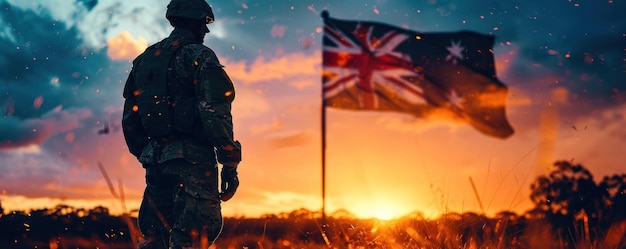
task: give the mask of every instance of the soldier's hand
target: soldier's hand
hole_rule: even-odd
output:
[[[223,166],[221,174],[221,188],[220,199],[223,201],[227,201],[231,199],[234,195],[239,185],[239,182],[237,174],[237,170],[235,167],[227,166]]]

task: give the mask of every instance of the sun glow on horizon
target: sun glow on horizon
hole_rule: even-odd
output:
[[[387,206],[380,206],[372,209],[371,212],[373,213],[374,217],[380,220],[390,220],[397,217],[397,213],[391,207]]]
[[[351,201],[351,204],[345,209],[356,217],[362,219],[375,219],[385,221],[394,219],[399,218],[412,212],[415,212],[415,210],[411,210],[405,205],[399,204],[402,202],[390,200],[375,198],[365,198]]]

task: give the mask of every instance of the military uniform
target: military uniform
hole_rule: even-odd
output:
[[[213,242],[222,230],[222,219],[218,186],[218,174],[217,161],[234,172],[241,159],[241,144],[234,139],[231,111],[231,104],[235,97],[235,92],[233,84],[212,50],[194,39],[193,33],[185,29],[175,28],[169,37],[150,47],[133,61],[133,68],[127,80],[123,95],[125,99],[123,123],[124,136],[131,153],[137,157],[146,171],[146,187],[139,212],[138,225],[145,239],[138,247],[143,248],[193,248],[203,241]],[[150,86],[153,75],[156,82],[166,75],[167,96],[151,96]],[[147,72],[144,68],[150,68],[150,62],[167,59],[167,71],[164,75],[158,70]],[[160,110],[169,110],[171,118],[157,120],[165,111]]]

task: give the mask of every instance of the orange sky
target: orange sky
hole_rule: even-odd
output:
[[[490,215],[506,210],[521,212],[533,207],[529,200],[530,184],[537,175],[546,174],[550,162],[559,159],[576,161],[586,166],[597,177],[624,171],[617,168],[619,161],[613,156],[623,151],[621,141],[612,135],[623,127],[623,123],[607,124],[596,118],[564,120],[552,109],[554,105],[567,106],[572,104],[567,90],[558,87],[542,94],[531,94],[512,87],[509,92],[507,115],[517,133],[505,140],[485,136],[468,125],[436,120],[425,120],[402,114],[348,111],[327,109],[327,211],[331,213],[339,209],[346,209],[360,217],[391,217],[419,211],[431,217],[447,212],[482,212],[470,182],[472,178],[486,213]],[[232,61],[227,57],[220,58],[236,85],[237,97],[233,109],[236,136],[243,145],[244,154],[240,169],[241,186],[234,199],[223,204],[223,215],[253,217],[268,213],[287,212],[300,208],[321,210],[321,173],[320,94],[321,54],[303,52],[279,55],[269,58],[260,56],[254,61]],[[82,165],[81,172],[68,172],[68,177],[87,172],[99,173],[96,162],[103,162],[116,190],[123,184],[127,210],[137,209],[143,189],[143,169],[127,151],[120,131],[97,141],[100,150],[77,159]],[[105,179],[101,178],[88,189],[80,186],[67,186],[62,182],[41,188],[57,189],[60,195],[41,198],[28,198],[2,193],[2,205],[6,210],[49,207],[59,203],[89,208],[99,205],[108,206],[114,214],[122,212],[120,200],[113,199]],[[109,41],[109,56],[114,59],[126,60],[134,58],[147,44],[143,38],[122,33]],[[498,76],[504,83],[515,83],[507,64],[516,59],[516,44],[501,44],[496,47]],[[621,106],[598,115],[608,117],[626,112],[626,107]],[[277,94],[288,87],[304,94],[294,96]],[[19,149],[14,153],[38,153],[37,146]],[[80,193],[84,198],[65,198],[65,192]],[[110,108],[110,113],[119,114],[122,108],[121,104]],[[67,146],[80,147],[73,139],[68,139]]]

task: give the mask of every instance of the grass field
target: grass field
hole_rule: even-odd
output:
[[[571,226],[572,237],[562,237],[550,223],[540,217],[503,212],[493,217],[486,217],[475,213],[447,214],[435,219],[425,219],[418,213],[391,220],[359,219],[347,215],[337,216],[332,215],[322,219],[318,213],[302,209],[287,213],[256,218],[226,218],[222,233],[212,248],[393,248],[436,248],[441,249],[464,248],[574,248],[621,249],[626,248],[626,221],[616,223],[601,234],[590,234],[583,224]],[[71,249],[79,248],[120,249],[133,248],[138,239],[128,225],[135,223],[135,218],[110,216],[105,212],[92,210],[87,213],[71,212],[64,213],[59,211],[45,214],[34,212],[29,213],[15,212],[0,217],[0,248],[32,248]]]

